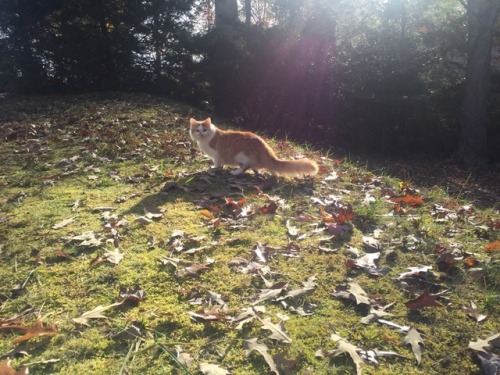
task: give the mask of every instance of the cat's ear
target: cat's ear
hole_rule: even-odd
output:
[[[190,118],[190,126],[192,127],[196,125],[197,123],[197,122],[194,118]]]
[[[209,125],[211,125],[211,118],[209,117],[204,120],[204,124]]]

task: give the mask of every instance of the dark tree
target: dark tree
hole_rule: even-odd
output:
[[[487,162],[487,128],[486,124],[487,110],[487,104],[493,33],[500,9],[500,0],[467,0],[468,29],[468,50],[465,81],[463,98],[461,132],[458,155],[467,167],[484,167]]]

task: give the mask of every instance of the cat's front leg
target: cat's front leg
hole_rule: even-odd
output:
[[[214,158],[213,161],[213,167],[212,165],[211,169],[219,170],[222,170],[223,168],[223,164],[221,160],[217,158]]]

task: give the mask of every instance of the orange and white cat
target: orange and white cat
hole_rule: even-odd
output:
[[[210,118],[200,121],[190,118],[190,135],[193,140],[196,141],[200,149],[213,160],[214,168],[221,168],[225,165],[232,166],[238,166],[238,169],[230,171],[233,175],[238,175],[244,172],[248,169],[252,169],[256,173],[262,169],[266,169],[273,175],[296,176],[311,176],[317,174],[318,170],[317,163],[309,159],[287,160],[282,160],[278,158],[270,146],[260,137],[253,133],[249,132],[226,130],[219,129],[212,123]]]

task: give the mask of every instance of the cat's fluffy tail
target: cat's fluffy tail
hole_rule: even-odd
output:
[[[301,177],[308,176],[312,176],[318,174],[319,168],[316,162],[312,160],[308,159],[284,160],[279,159],[270,157],[267,161],[265,167],[267,170],[273,174],[287,176],[297,176]]]

